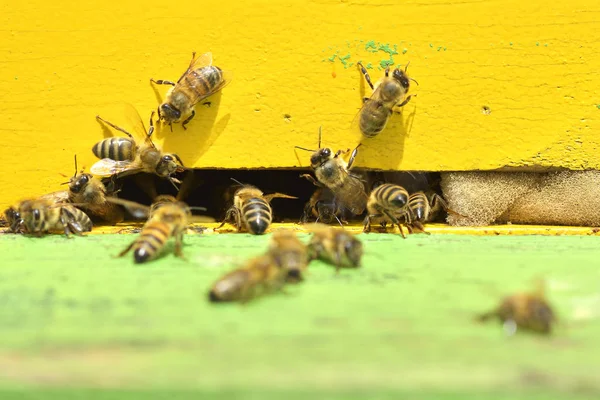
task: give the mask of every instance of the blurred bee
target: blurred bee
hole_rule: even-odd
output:
[[[282,289],[288,277],[288,271],[275,261],[271,254],[268,253],[252,259],[244,266],[229,273],[221,278],[214,284],[209,293],[209,300],[212,302],[221,302],[240,301],[244,303],[258,296]]]
[[[272,222],[273,214],[270,202],[273,198],[284,198],[297,199],[295,197],[279,193],[264,195],[262,191],[256,187],[251,185],[243,184],[232,178],[241,187],[235,191],[233,199],[233,205],[228,209],[224,220],[219,227],[215,228],[215,231],[219,229],[232,219],[239,232],[245,231],[257,235],[264,234]]]
[[[195,107],[197,103],[224,88],[232,80],[232,73],[228,71],[224,71],[217,67],[212,65],[212,55],[210,52],[201,55],[196,58],[196,53],[193,51],[191,63],[186,70],[176,83],[168,80],[157,80],[151,79],[151,82],[162,85],[169,85],[173,86],[167,93],[165,101],[158,108],[159,119],[163,120],[171,126],[185,118],[182,123],[182,127],[186,130],[186,125],[190,122],[195,115]]]
[[[543,282],[539,282],[537,289],[530,293],[520,293],[504,298],[497,308],[489,312],[480,315],[476,318],[482,322],[488,321],[489,319],[496,318],[503,323],[506,331],[512,335],[519,329],[528,330],[536,333],[545,334],[550,334],[552,330],[552,326],[557,320],[554,311],[545,298]]]
[[[287,229],[274,232],[271,239],[268,252],[274,260],[274,262],[287,272],[286,282],[290,283],[295,283],[303,280],[302,274],[307,268],[310,261],[307,248],[298,238],[294,231]]]
[[[80,208],[90,215],[100,218],[114,225],[124,220],[124,212],[118,205],[111,203],[106,200],[107,194],[107,189],[101,180],[97,177],[83,172],[78,173],[77,160],[75,155],[75,172],[67,184],[69,185],[68,198],[69,202],[80,204]],[[114,191],[108,194],[113,195]]]
[[[309,229],[313,234],[308,245],[308,251],[311,259],[320,259],[336,266],[336,271],[343,267],[356,268],[360,266],[360,262],[363,254],[363,247],[362,242],[353,235],[343,229],[335,228],[320,224],[316,224]]]
[[[37,236],[41,236],[46,233],[63,231],[68,236],[72,233],[78,235],[92,230],[92,222],[86,214],[71,204],[65,203],[58,203],[54,201],[49,196],[21,201],[16,207],[12,207],[5,211],[6,218],[10,225],[11,232],[16,232],[28,233]]]
[[[140,235],[126,248],[117,256],[121,257],[133,250],[135,263],[142,263],[155,259],[162,252],[168,239],[172,236],[175,240],[174,255],[183,258],[182,248],[183,244],[183,236],[188,226],[192,220],[201,220],[198,216],[192,217],[191,209],[206,210],[199,207],[190,207],[171,195],[161,195],[156,198],[153,204],[149,207],[134,202],[116,198],[106,198],[110,202],[122,205],[137,218],[147,217],[148,219],[143,226]]]
[[[362,64],[359,62],[357,63],[367,82],[373,91],[371,97],[363,99],[364,103],[353,124],[358,123],[360,130],[365,137],[370,138],[374,137],[380,133],[385,127],[388,120],[395,108],[400,108],[407,104],[410,100],[412,96],[407,94],[410,86],[410,80],[414,80],[408,77],[406,71],[408,63],[404,71],[397,68],[393,70],[390,78],[390,67],[385,68],[385,76],[374,86],[368,73]]]
[[[398,218],[403,217],[410,224],[412,221],[409,208],[408,209],[409,194],[403,187],[393,184],[382,184],[371,191],[367,207],[368,213],[364,221],[364,232],[370,232],[372,222],[378,222],[384,227],[389,220],[392,224],[392,228],[395,223],[398,227],[402,236],[405,237],[402,227]]]
[[[321,221],[322,223],[329,224],[336,220],[342,226],[342,222],[347,223],[343,218],[344,210],[337,202],[332,191],[324,187],[318,187],[315,191],[308,202],[306,203],[301,223],[306,223],[310,217],[316,218],[315,222]]]
[[[311,166],[315,173],[316,179],[307,173],[300,176],[306,178],[318,187],[325,187],[331,190],[339,204],[355,215],[359,215],[363,213],[367,202],[367,197],[363,183],[360,178],[350,173],[353,164],[357,154],[359,145],[353,150],[347,164],[340,155],[348,153],[349,149],[345,151],[339,150],[334,154],[330,148],[321,148],[321,128],[319,128],[319,135],[318,150],[312,150],[297,146],[295,148],[313,152],[311,159]]]
[[[154,128],[152,122],[153,112],[150,121],[150,129],[147,131],[137,111],[130,105],[126,105],[126,114],[136,133],[144,138],[143,144],[138,144],[132,134],[124,129],[109,122],[98,116],[96,118],[114,129],[126,134],[128,138],[116,137],[104,139],[93,146],[92,151],[100,160],[93,165],[90,170],[92,174],[104,177],[115,175],[121,177],[142,172],[152,173],[169,180],[174,185],[181,182],[171,176],[175,173],[183,171],[183,163],[178,155],[164,153],[154,145],[151,139]]]

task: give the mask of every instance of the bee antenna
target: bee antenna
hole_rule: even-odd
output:
[[[307,151],[311,152],[315,152],[317,150],[313,150],[305,148],[298,146],[293,146],[296,148]]]
[[[405,67],[405,70],[403,71],[407,72],[408,67],[410,63],[410,61],[408,61]]]
[[[178,155],[173,153],[174,154],[170,154],[175,158],[176,158],[176,160],[180,163],[182,167],[185,167],[181,159]]]
[[[174,182],[172,177],[170,175],[168,178],[169,181],[178,192],[179,190],[179,186],[178,188],[175,182]]]
[[[189,207],[189,206],[187,207],[191,210],[203,211],[207,211],[207,208],[203,207],[196,207],[198,206]]]
[[[234,178],[230,178],[230,179],[241,186],[245,186],[245,185],[236,179]]]
[[[77,159],[76,153],[74,156],[75,172],[73,176],[73,178],[75,178],[77,174],[78,170]]]
[[[322,128],[320,125],[319,130],[318,148],[320,149],[321,147],[321,140],[322,132]]]
[[[341,227],[344,228],[343,224],[342,223],[338,217],[336,217],[338,216],[334,214],[334,216]]]
[[[419,84],[415,79],[411,78],[409,78],[409,79],[417,84],[418,87]]]

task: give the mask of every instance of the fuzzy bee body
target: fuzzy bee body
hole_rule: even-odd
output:
[[[312,230],[314,232],[307,246],[311,259],[320,259],[336,266],[336,269],[345,268],[355,268],[360,267],[361,260],[363,253],[363,247],[362,242],[353,235],[343,229],[317,224]]]
[[[8,209],[7,218],[11,224],[11,231],[16,232],[22,230],[26,233],[32,234],[38,236],[52,232],[64,232],[67,236],[72,233],[80,235],[84,232],[88,232],[92,230],[92,222],[84,212],[69,204],[65,203],[55,203],[47,198],[37,198],[39,199],[25,200],[19,203],[17,207]]]
[[[382,184],[371,191],[367,205],[368,214],[364,222],[364,231],[369,232],[371,228],[371,224],[374,220],[384,224],[390,222],[398,226],[403,237],[404,235],[399,219],[403,217],[408,223],[412,222],[408,207],[409,195],[407,191],[401,186],[393,184]]]

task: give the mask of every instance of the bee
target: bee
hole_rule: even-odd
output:
[[[22,232],[32,234],[36,236],[41,236],[46,233],[61,231],[67,236],[73,233],[80,236],[84,232],[88,232],[92,230],[92,222],[86,214],[71,204],[52,201],[49,196],[21,201],[16,207],[9,208],[5,213],[12,232]]]
[[[555,313],[545,297],[543,282],[539,282],[537,288],[530,293],[520,293],[504,298],[498,307],[491,311],[478,316],[477,320],[484,322],[496,318],[502,322],[507,333],[513,334],[519,329],[527,330],[541,334],[550,334],[552,330],[552,326],[557,320]]]
[[[320,259],[336,266],[336,271],[343,267],[350,268],[355,268],[360,267],[360,263],[363,253],[363,247],[362,242],[353,235],[343,229],[335,228],[320,224],[315,224],[310,230],[314,232],[308,244],[308,251],[311,259]]]
[[[102,181],[98,177],[82,172],[78,172],[76,155],[75,158],[75,173],[67,183],[69,187],[68,196],[68,202],[81,204],[80,208],[91,215],[98,217],[114,225],[124,220],[124,212],[118,205],[111,203],[106,200],[107,194],[107,189]]]
[[[390,78],[390,67],[385,68],[385,76],[374,86],[368,73],[362,64],[359,62],[357,63],[367,82],[373,91],[371,97],[362,99],[364,103],[360,111],[355,119],[358,123],[360,130],[365,137],[370,138],[374,137],[380,133],[385,127],[389,118],[394,110],[402,107],[410,101],[412,95],[407,95],[410,85],[410,80],[416,81],[408,77],[407,72],[408,64],[404,70],[394,69]]]
[[[221,302],[240,301],[244,303],[258,296],[272,292],[282,290],[285,283],[288,278],[288,271],[275,261],[271,254],[268,253],[252,259],[244,266],[229,273],[221,278],[214,284],[209,292],[209,300],[212,302]]]
[[[300,176],[306,178],[318,187],[325,187],[332,191],[339,204],[355,215],[359,215],[363,213],[365,209],[367,201],[367,197],[363,183],[359,177],[350,173],[351,168],[358,153],[358,148],[360,144],[353,150],[347,163],[340,155],[348,153],[349,149],[345,151],[339,150],[334,154],[330,148],[321,148],[321,128],[319,128],[319,135],[318,150],[312,150],[297,146],[294,147],[303,150],[313,152],[311,159],[311,166],[315,172],[316,179],[307,173]]]
[[[408,207],[409,195],[407,191],[401,186],[393,184],[383,184],[372,189],[367,206],[368,213],[364,221],[364,232],[370,232],[372,221],[378,222],[385,226],[388,221],[391,221],[392,225],[396,224],[398,227],[402,236],[405,237],[399,218],[403,217],[408,223],[412,223],[410,212]]]
[[[347,223],[343,218],[344,211],[343,209],[336,200],[331,190],[323,187],[318,187],[315,191],[308,202],[306,203],[301,223],[306,223],[311,216],[316,218],[316,223],[320,221],[326,224],[330,224],[335,219],[342,226],[342,222]]]
[[[233,179],[241,187],[235,191],[233,198],[233,205],[227,210],[224,221],[215,230],[219,229],[232,219],[239,232],[245,231],[257,235],[264,234],[272,222],[273,214],[270,202],[273,198],[284,198],[297,199],[297,197],[279,193],[264,195],[262,191],[255,186],[243,184]]]
[[[294,231],[287,229],[274,232],[271,239],[268,252],[274,260],[274,262],[287,272],[287,276],[286,281],[290,283],[295,283],[303,280],[302,274],[307,268],[310,260],[307,248],[298,238]]]
[[[107,198],[109,202],[122,205],[128,209],[135,218],[148,217],[139,235],[127,248],[117,255],[121,258],[133,249],[134,263],[143,263],[157,258],[164,248],[168,239],[172,236],[175,241],[174,254],[178,257],[183,258],[182,248],[183,244],[183,236],[188,226],[193,219],[199,220],[201,217],[192,217],[192,209],[206,210],[200,207],[191,207],[171,195],[161,195],[156,198],[153,204],[149,207],[130,201],[111,197]]]
[[[93,146],[92,151],[100,160],[93,165],[90,170],[93,175],[104,177],[116,175],[119,177],[144,172],[152,173],[167,179],[174,185],[181,182],[171,176],[177,172],[182,172],[184,168],[183,162],[177,154],[164,153],[154,145],[151,139],[154,128],[152,121],[153,112],[150,119],[150,129],[147,131],[138,113],[131,105],[126,105],[126,114],[136,133],[144,138],[143,144],[138,144],[133,135],[124,129],[105,120],[98,116],[96,118],[114,129],[126,134],[129,137],[115,137],[104,139]]]
[[[180,121],[185,118],[182,123],[182,127],[186,130],[186,125],[195,117],[195,106],[202,100],[224,88],[231,80],[233,76],[231,72],[222,70],[218,67],[212,65],[212,53],[206,53],[201,55],[196,58],[196,53],[193,52],[191,61],[187,69],[176,83],[168,80],[157,80],[151,79],[151,82],[160,85],[169,85],[173,86],[167,93],[165,101],[158,108],[159,120],[164,121],[170,125],[172,130],[172,124]]]

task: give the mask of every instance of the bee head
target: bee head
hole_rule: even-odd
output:
[[[44,211],[41,207],[40,204],[34,201],[27,201],[22,203],[19,209],[19,213],[21,214],[20,223],[25,226],[28,232],[40,232],[44,223]]]
[[[357,239],[351,235],[346,233],[343,238],[344,242],[343,248],[346,256],[348,260],[352,266],[357,267],[360,265],[360,261],[363,253],[363,247],[361,242]]]
[[[172,123],[178,121],[181,117],[181,112],[170,104],[168,103],[162,103],[159,108],[158,111],[160,119],[168,123]]]
[[[4,214],[9,225],[11,232],[12,232],[16,233],[18,230],[23,221],[22,222],[21,216],[18,210],[13,207],[11,207],[6,210],[5,210]]]
[[[316,208],[318,212],[319,217],[321,221],[327,224],[331,223],[335,217],[336,208],[334,203],[322,201],[321,200],[316,203]]]
[[[322,148],[313,153],[311,157],[311,167],[315,168],[321,165],[332,158],[332,153],[331,149],[327,148]]]
[[[162,177],[169,176],[181,170],[183,166],[182,162],[178,155],[174,154],[164,154],[161,158],[156,167],[156,174]]]
[[[405,71],[397,68],[393,71],[392,75],[395,80],[399,82],[402,87],[407,91],[409,90],[410,84],[408,76]]]
[[[70,179],[69,184],[69,188],[71,192],[76,193],[80,193],[86,186],[89,182],[92,177],[90,174],[79,174],[81,175],[77,175]]]

